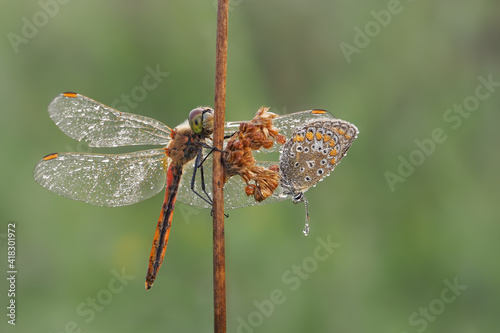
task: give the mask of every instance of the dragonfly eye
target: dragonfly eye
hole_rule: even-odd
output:
[[[203,129],[203,109],[201,108],[196,108],[191,111],[188,118],[189,124],[194,133],[198,134],[202,134],[201,133]]]
[[[213,131],[213,115],[214,111],[210,108],[206,107],[201,107],[194,109],[190,112],[188,120],[190,126],[194,133],[199,134],[206,135],[210,135]]]

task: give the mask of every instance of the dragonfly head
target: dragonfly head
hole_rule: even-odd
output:
[[[188,120],[189,124],[191,128],[195,134],[208,135],[212,134],[213,130],[213,118],[214,112],[212,108],[206,107],[199,107],[192,110],[189,115]]]

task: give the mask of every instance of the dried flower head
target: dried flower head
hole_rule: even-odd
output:
[[[262,201],[271,195],[279,184],[280,176],[278,170],[278,166],[274,165],[268,168],[257,165],[253,155],[253,151],[261,149],[268,149],[272,147],[275,141],[279,144],[283,144],[286,140],[286,137],[278,133],[280,131],[273,124],[273,119],[279,116],[271,112],[268,112],[269,108],[261,107],[251,121],[241,123],[239,129],[230,138],[224,152],[223,162],[224,168],[224,182],[234,175],[238,175],[244,180],[247,185],[245,191],[248,196],[253,195],[256,201]]]

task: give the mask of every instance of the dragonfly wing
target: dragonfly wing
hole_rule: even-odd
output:
[[[82,95],[74,93],[62,93],[55,98],[49,105],[48,109],[50,117],[65,134],[79,141],[84,140],[88,142],[90,147],[111,147],[133,145],[166,145],[170,139],[170,128],[158,121],[154,119],[134,114],[118,111],[102,104],[92,99]]]
[[[224,186],[224,209],[233,209],[257,205],[272,203],[281,201],[291,199],[291,195],[284,195],[282,186],[278,186],[273,195],[260,202],[256,201],[253,196],[247,196],[245,192],[246,184],[240,176],[232,176]],[[192,176],[194,169],[194,163],[191,162],[184,167],[184,175],[181,181],[181,185],[176,200],[193,206],[204,208],[212,208],[207,203],[193,192],[190,187]],[[212,199],[212,161],[207,161],[203,164],[205,188]],[[200,169],[198,169],[195,181],[194,188],[198,193],[203,193],[201,186],[202,182]],[[257,165],[268,167],[277,164],[276,162],[258,161]]]
[[[273,124],[280,130],[279,133],[289,138],[297,127],[303,125],[312,119],[326,118],[331,119],[336,119],[332,114],[327,111],[318,109],[311,110],[303,111],[282,115],[273,120]]]
[[[133,204],[151,197],[161,191],[165,185],[166,179],[166,170],[169,160],[164,149],[154,149],[117,155],[111,154],[64,153],[46,155],[36,166],[34,172],[34,178],[42,186],[60,195],[65,197],[99,206],[117,207]]]
[[[231,122],[225,122],[224,131],[224,136],[230,136],[239,130],[240,124],[244,122],[245,121],[233,121]]]

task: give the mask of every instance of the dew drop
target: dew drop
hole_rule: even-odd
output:
[[[308,236],[309,230],[309,223],[307,222],[306,221],[303,231],[304,236]]]

